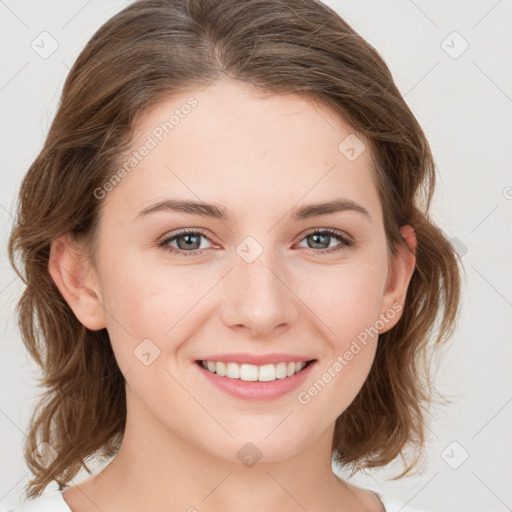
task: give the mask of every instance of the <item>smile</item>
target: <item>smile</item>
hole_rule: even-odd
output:
[[[305,368],[311,361],[288,362],[284,361],[276,364],[266,364],[261,366],[250,364],[239,364],[235,362],[224,362],[206,361],[197,361],[202,367],[210,372],[222,377],[250,382],[268,382],[293,376]]]

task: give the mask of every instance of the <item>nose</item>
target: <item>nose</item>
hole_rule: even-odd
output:
[[[292,324],[298,317],[297,304],[298,300],[293,293],[289,277],[276,262],[267,257],[265,250],[254,262],[248,263],[239,257],[224,283],[226,299],[222,311],[223,321],[228,327],[240,330],[246,330],[255,338],[273,337],[277,332]]]

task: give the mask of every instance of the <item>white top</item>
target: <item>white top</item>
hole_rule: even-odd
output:
[[[13,509],[2,511],[1,512],[73,512],[64,499],[62,494],[65,489],[62,490],[57,490],[44,494],[33,500],[27,502]],[[386,512],[422,512],[417,509],[408,506],[390,497],[385,497],[378,492],[372,489],[368,489],[373,491],[379,498],[383,504]]]

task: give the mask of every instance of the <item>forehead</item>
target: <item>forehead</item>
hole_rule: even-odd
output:
[[[224,80],[215,83],[202,90],[198,89],[168,97],[152,107],[138,119],[129,153],[120,166],[132,159],[130,170],[110,194],[126,208],[139,210],[154,200],[168,196],[178,196],[228,204],[230,210],[265,204],[274,209],[294,204],[302,198],[313,200],[336,196],[345,196],[355,201],[373,202],[376,198],[369,150],[349,126],[327,109],[296,94],[274,95],[262,92],[239,82]]]

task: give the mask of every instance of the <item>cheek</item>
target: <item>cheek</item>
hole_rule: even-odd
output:
[[[379,317],[385,276],[381,265],[367,263],[363,264],[349,265],[337,268],[327,268],[317,272],[312,272],[307,281],[297,282],[296,293],[319,320],[324,334],[338,349],[343,349],[347,342],[358,335],[361,331],[374,324]]]
[[[385,275],[382,265],[368,263],[344,267],[335,271],[331,268],[328,276],[322,278],[320,274],[315,276],[315,293],[304,288],[300,296],[319,319],[316,326],[323,344],[319,368],[312,379],[303,390],[304,394],[298,397],[301,404],[314,402],[319,410],[329,410],[333,421],[353,401],[367,377],[373,363],[378,340],[376,324],[379,318]]]
[[[208,302],[209,292],[218,284],[219,276],[215,271],[200,270],[184,266],[172,268],[168,266],[149,265],[135,259],[136,263],[118,264],[105,283],[105,307],[109,312],[107,322],[108,329],[116,359],[123,372],[139,367],[138,357],[142,354],[150,353],[150,360],[155,357],[154,367],[163,366],[164,361],[169,362],[169,356],[178,351],[183,341],[188,339],[204,322],[204,318],[212,314],[212,303],[205,309]]]
[[[133,266],[122,262],[109,272],[103,284],[103,300],[107,316],[107,327],[117,361],[122,371],[126,372],[134,366],[138,367],[141,362],[139,353],[150,353],[150,358],[155,361],[171,338],[167,334],[185,313],[182,306],[185,300],[184,289],[175,280],[166,282],[161,273],[141,265]]]

